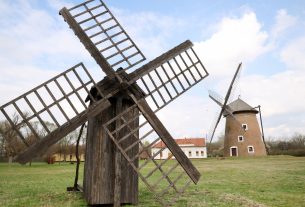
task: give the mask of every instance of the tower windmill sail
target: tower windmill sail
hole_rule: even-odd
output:
[[[221,106],[221,109],[219,114],[217,118],[210,137],[210,143],[212,142],[215,132],[222,116],[225,111],[231,114],[232,113],[230,109],[229,109],[227,105],[228,101],[230,98],[232,94],[232,90],[234,86],[236,79],[239,75],[241,70],[242,63],[240,63],[237,69],[229,86],[228,90],[224,99],[223,103],[218,100],[220,100],[219,96],[215,96],[216,93],[210,92],[209,97],[219,105]]]
[[[167,105],[206,77],[208,73],[192,48],[193,44],[189,41],[184,42],[136,70],[132,67],[145,60],[144,56],[106,6],[101,0],[90,0],[69,9],[64,8],[59,12],[107,76],[97,84],[82,63],[77,65],[16,99],[1,107],[0,110],[10,124],[13,132],[18,134],[27,146],[15,159],[21,163],[25,163],[36,157],[41,155],[52,145],[85,122],[89,120],[88,127],[84,182],[84,194],[88,204],[106,204],[113,203],[116,207],[123,203],[137,203],[138,180],[137,175],[154,194],[156,198],[163,206],[170,206],[191,182],[197,183],[200,178],[200,174],[176,143],[155,113]],[[175,158],[172,162],[168,162],[170,158],[160,163],[154,158],[166,148],[162,148],[158,153],[151,155],[148,148],[161,139]],[[25,116],[17,105],[24,100],[33,113],[29,117]],[[37,120],[46,132],[40,137],[34,129],[33,122]],[[14,123],[11,117],[15,108],[22,118],[20,123]],[[56,126],[50,131],[41,114],[50,116],[49,120]],[[139,157],[144,151],[150,156],[143,164],[139,165]],[[34,99],[29,101],[28,95],[34,95],[39,101],[40,107],[33,106]],[[34,136],[37,140],[30,139],[24,136],[29,127],[32,131],[30,138]],[[156,166],[153,170],[142,170],[150,163]],[[9,116],[6,111],[6,106],[13,106],[12,112]],[[85,75],[86,80],[82,80],[83,76],[76,72],[79,67]],[[84,101],[86,95],[91,102],[88,106]],[[70,73],[74,74],[76,80],[70,78]],[[102,183],[109,188],[101,188]],[[44,95],[40,94],[42,90],[46,91]],[[43,99],[51,100],[50,104]],[[59,115],[66,119],[58,119]],[[80,84],[74,85],[75,80]],[[132,69],[131,74],[126,72]],[[125,159],[120,159],[122,154]],[[79,110],[80,105],[83,109]]]

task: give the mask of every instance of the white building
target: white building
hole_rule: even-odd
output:
[[[184,138],[182,139],[175,139],[176,142],[180,147],[187,157],[192,159],[203,158],[207,158],[207,153],[206,142],[205,138]],[[169,150],[161,140],[160,142],[159,142],[153,146],[151,152],[152,152],[152,156],[157,153],[162,149],[163,149],[156,157],[155,155],[155,159],[166,159],[170,157],[174,158]]]

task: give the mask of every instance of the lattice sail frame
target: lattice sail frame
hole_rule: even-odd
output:
[[[157,143],[162,141],[145,118],[139,114],[131,118],[125,116],[130,116],[130,112],[138,106],[134,105],[116,117],[105,124],[104,128],[109,136],[113,141],[124,157],[135,171],[136,171],[143,182],[154,195],[157,201],[161,203],[164,206],[169,206],[173,204],[184,191],[192,182],[189,176],[185,172],[178,162],[174,159],[166,159],[161,161],[157,159],[163,151],[167,148],[165,144],[163,146],[158,152],[151,154],[152,153],[148,150]],[[148,159],[143,161],[143,163],[138,166],[134,164],[135,160],[140,158],[143,153],[148,155]],[[140,150],[136,156],[130,156],[129,150],[139,146]],[[110,129],[118,120],[121,122],[121,126],[114,131],[110,131]],[[139,127],[132,129],[132,127],[139,117],[140,121]],[[122,137],[118,136],[118,135],[121,130],[130,132]],[[127,148],[123,140],[134,140]],[[146,141],[150,141],[150,145],[145,145]],[[142,136],[138,137],[138,130]],[[151,170],[147,170],[147,169],[154,168]]]
[[[127,70],[144,61],[145,57],[117,20],[106,6],[102,0],[90,0],[68,9],[64,8],[60,12],[71,28],[83,43],[88,50],[96,60],[98,64],[106,60],[106,63],[103,63],[103,70],[109,70],[113,69],[116,70],[120,68]],[[105,59],[101,60],[100,56]]]
[[[190,47],[183,51],[179,54],[161,63],[159,67],[142,76],[137,82],[137,83],[147,95],[146,96],[146,100],[150,105],[152,109],[156,112],[174,100],[195,85],[208,76],[208,73],[196,54],[192,47]]]
[[[80,63],[60,74],[4,105],[0,107],[0,114],[1,120],[6,120],[6,134],[14,133],[22,142],[24,146],[22,148],[29,147],[44,137],[50,136],[58,131],[61,127],[66,126],[73,125],[76,118],[84,115],[90,110],[88,105],[84,102],[84,98],[89,94],[94,104],[98,104],[105,100],[95,100],[89,92],[92,87],[96,87],[96,83],[83,64]],[[98,90],[97,92],[102,98],[103,96],[102,92]]]

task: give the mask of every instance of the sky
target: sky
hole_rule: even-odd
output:
[[[301,0],[283,1],[279,0],[235,1],[220,0],[216,1],[200,0],[190,0],[186,1],[178,0],[106,0],[104,1],[149,61],[184,41],[190,39],[194,44],[195,50],[210,75],[184,95],[160,111],[158,115],[170,132],[175,138],[191,137],[209,137],[213,123],[220,109],[208,96],[208,90],[212,90],[224,96],[239,62],[243,63],[242,71],[232,100],[240,97],[252,106],[261,105],[264,125],[265,137],[271,139],[287,138],[297,133],[305,133],[305,3]],[[0,0],[0,64],[1,68],[0,83],[0,106],[78,63],[82,61],[94,76],[95,80],[100,80],[104,75],[89,54],[57,12],[64,6],[68,8],[82,2],[82,0]],[[216,138],[224,132],[224,118],[216,131]]]

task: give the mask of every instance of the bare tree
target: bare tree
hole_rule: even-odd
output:
[[[6,121],[1,121],[0,124],[0,133],[2,149],[7,157],[9,157],[9,162],[11,162],[13,157],[23,150],[25,149],[26,145],[25,145],[17,134],[16,130],[12,129],[15,128],[19,130],[24,127],[24,124],[20,123],[20,116],[16,114],[14,114],[12,120],[14,128],[13,126]],[[28,137],[28,141],[30,141],[32,137]]]

